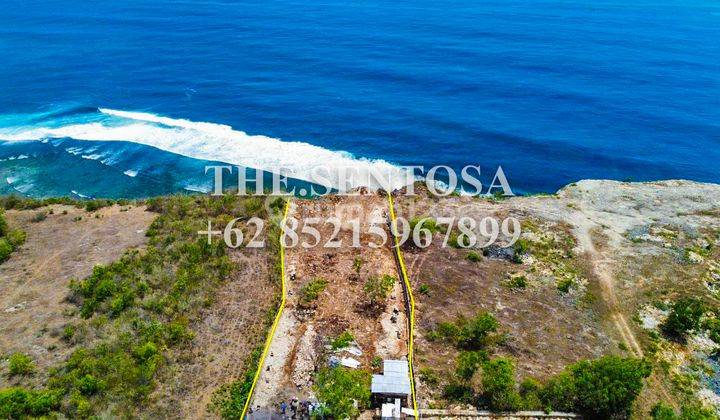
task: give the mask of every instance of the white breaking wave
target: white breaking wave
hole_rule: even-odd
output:
[[[130,177],[136,177],[138,175],[138,171],[134,170],[127,170],[123,172],[126,175]]]
[[[188,185],[184,187],[185,190],[194,192],[207,193],[211,191],[212,189],[207,187],[194,185]]]
[[[393,189],[400,188],[412,182],[412,173],[382,160],[356,158],[345,152],[333,151],[304,142],[291,142],[260,135],[250,135],[226,125],[169,118],[147,113],[122,111],[100,108],[99,112],[120,120],[121,124],[108,125],[98,122],[75,124],[58,127],[22,127],[9,130],[0,128],[0,139],[10,141],[69,137],[77,140],[100,141],[128,141],[149,146],[191,158],[215,161],[277,173],[300,180],[325,184],[342,191],[363,186],[372,188],[387,187]],[[340,185],[341,178],[345,180],[344,185]],[[77,154],[78,150],[67,150]]]
[[[84,159],[91,160],[97,160],[104,156],[103,154],[93,154],[89,155],[82,155],[80,156]]]
[[[90,196],[84,195],[80,193],[75,190],[71,190],[71,193],[77,195],[78,197],[85,198],[91,198]]]

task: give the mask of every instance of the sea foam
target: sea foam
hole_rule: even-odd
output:
[[[343,190],[364,186],[375,189],[384,185],[394,189],[408,184],[414,178],[407,171],[383,160],[373,160],[354,157],[348,153],[330,150],[304,142],[290,141],[259,135],[250,135],[226,125],[170,118],[143,112],[133,112],[102,108],[98,111],[107,118],[99,122],[95,116],[91,122],[49,127],[18,127],[0,129],[0,140],[12,141],[29,140],[41,140],[49,138],[68,138],[91,141],[127,141],[154,147],[162,150],[191,158],[214,161],[272,172],[280,171],[283,175],[304,181],[315,182],[319,181],[316,167],[323,167],[321,174],[327,184],[336,189]],[[345,179],[344,185],[339,184],[339,179]],[[67,150],[71,153],[78,153],[78,150]]]

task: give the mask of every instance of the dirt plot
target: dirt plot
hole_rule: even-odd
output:
[[[437,384],[430,387],[422,381],[424,369],[434,371],[441,378],[451,376],[455,369],[458,351],[449,344],[438,341],[430,341],[425,337],[441,322],[452,322],[460,316],[471,318],[483,310],[492,313],[501,325],[500,332],[506,334],[506,340],[494,350],[498,355],[512,356],[516,361],[519,380],[528,376],[544,379],[560,371],[567,365],[582,359],[595,358],[616,348],[605,332],[599,315],[602,311],[601,302],[593,302],[594,290],[592,282],[579,283],[567,293],[561,293],[552,270],[535,261],[512,261],[512,254],[496,247],[479,261],[471,261],[468,257],[470,250],[442,246],[445,234],[440,232],[434,235],[430,247],[423,249],[406,245],[403,251],[416,301],[415,369],[420,406],[427,407],[439,391]],[[531,220],[538,232],[554,232],[558,240],[564,241],[571,237],[570,228],[562,223],[540,219],[538,215],[514,208],[509,202],[494,203],[490,201],[458,197],[439,200],[398,197],[398,216],[410,220],[414,217],[457,217],[467,216],[479,221],[486,217],[495,217],[500,223],[510,215],[521,222]],[[525,288],[511,288],[509,280],[522,275],[529,282]],[[582,256],[563,256],[559,259],[572,259],[581,271],[587,263]],[[501,235],[496,244],[501,245],[510,238]],[[474,249],[478,254],[482,255],[482,249]],[[481,238],[481,242],[486,244],[487,238]]]
[[[277,330],[253,398],[253,407],[267,409],[293,397],[304,399],[313,397],[312,389],[314,373],[323,366],[328,356],[343,357],[357,361],[360,369],[370,370],[372,361],[375,357],[400,359],[407,358],[407,328],[401,282],[396,281],[384,305],[375,309],[368,306],[368,298],[362,288],[369,277],[388,275],[397,277],[396,267],[389,244],[389,233],[386,226],[387,214],[386,198],[371,194],[360,197],[327,197],[321,200],[294,201],[289,216],[300,221],[299,232],[305,222],[314,218],[321,219],[315,226],[320,232],[320,243],[315,247],[302,247],[303,242],[315,243],[308,235],[300,235],[300,245],[287,249],[286,264],[288,279],[288,295],[286,307]],[[332,352],[327,344],[346,330],[355,337],[355,354],[344,351]],[[318,278],[327,281],[327,285],[317,298],[310,303],[301,304],[301,288]],[[334,236],[334,225],[325,221],[333,217],[339,218],[336,240],[342,241],[338,248],[328,248],[323,245]],[[374,249],[369,243],[380,244],[380,236],[369,233],[373,225],[387,234],[388,243]],[[358,232],[359,247],[352,247],[353,231]],[[352,219],[358,220],[357,228],[353,229]]]
[[[22,352],[31,356],[41,372],[63,360],[72,349],[61,337],[63,329],[77,307],[64,301],[69,291],[68,286],[71,278],[81,279],[89,275],[95,265],[109,263],[119,258],[127,248],[142,247],[146,241],[145,231],[157,215],[146,211],[144,207],[124,206],[107,207],[91,213],[71,206],[56,205],[29,211],[8,211],[5,215],[12,227],[24,230],[27,234],[27,241],[8,260],[0,265],[0,355]],[[0,388],[12,385],[5,375],[0,375]],[[42,373],[26,380],[38,383],[43,383]],[[40,213],[45,213],[47,218],[36,217]]]
[[[276,256],[268,256],[265,249],[255,249],[243,248],[230,251],[232,262],[237,265],[237,270],[218,291],[213,302],[201,312],[198,322],[191,326],[196,335],[189,348],[180,349],[168,357],[168,368],[160,379],[161,387],[152,397],[155,402],[156,414],[169,418],[211,418],[215,414],[208,411],[208,406],[215,391],[222,386],[238,379],[245,370],[244,362],[255,347],[262,344],[266,330],[265,319],[274,307],[275,298],[280,292],[280,286],[274,283],[268,272]]]

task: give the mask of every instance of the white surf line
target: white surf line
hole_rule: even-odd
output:
[[[330,150],[304,142],[290,141],[259,135],[250,135],[226,125],[165,117],[149,113],[125,111],[101,108],[99,112],[116,120],[111,123],[101,122],[76,123],[58,127],[19,127],[0,129],[0,140],[14,141],[69,137],[77,140],[98,141],[126,141],[149,146],[180,155],[196,159],[225,162],[229,164],[272,172],[280,172],[285,176],[308,182],[317,182],[316,168],[328,168],[322,174],[333,188],[344,190],[366,186],[375,190],[382,186],[376,178],[388,179],[391,189],[401,188],[413,181],[407,171],[386,161],[357,158],[346,152]],[[337,181],[344,174],[348,174],[346,185],[339,185]]]

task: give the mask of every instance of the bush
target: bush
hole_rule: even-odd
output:
[[[512,360],[507,358],[499,358],[486,362],[483,366],[482,376],[483,394],[483,398],[487,401],[490,408],[496,411],[516,411],[522,407],[520,396],[515,388],[514,371],[515,368]]]
[[[652,409],[650,413],[653,420],[677,420],[678,417],[672,407],[671,407],[666,404],[662,403],[657,403]]]
[[[396,281],[396,278],[389,275],[384,275],[381,277],[374,276],[369,278],[365,284],[363,289],[371,305],[378,306],[384,304],[390,291],[391,291]]]
[[[249,395],[262,352],[262,347],[257,347],[251,354],[244,364],[244,373],[240,379],[230,384],[223,385],[213,396],[211,401],[210,410],[218,413],[222,418],[229,419],[239,419]]]
[[[524,276],[520,275],[520,276],[511,277],[507,284],[512,289],[525,289],[527,286],[527,278]]]
[[[0,238],[0,263],[6,261],[10,256],[10,255],[13,251],[14,250],[12,245],[4,238]]]
[[[693,298],[683,298],[674,303],[668,317],[661,327],[663,332],[670,338],[681,343],[686,341],[687,333],[692,330],[697,330],[700,326],[700,320],[706,310],[705,306],[699,299]]]
[[[429,285],[425,284],[424,284],[419,287],[419,293],[423,295],[428,296],[430,295],[430,289]]]
[[[556,286],[559,292],[560,292],[564,294],[569,292],[574,283],[573,279],[567,278],[563,278],[558,280]]]
[[[487,352],[483,351],[464,351],[458,354],[456,372],[459,377],[467,381],[471,379],[477,370],[481,367],[482,363],[488,360]]]
[[[466,383],[456,381],[452,381],[444,387],[443,392],[443,397],[450,401],[459,402],[469,404],[476,404],[474,390]]]
[[[460,346],[470,349],[481,349],[487,345],[489,336],[497,331],[499,324],[495,317],[491,314],[487,312],[481,312],[475,317],[469,320],[463,325]]]
[[[60,398],[58,394],[50,391],[31,391],[20,388],[9,388],[5,389],[0,389],[0,418],[6,418],[10,419],[23,418],[31,416],[36,417],[44,416],[59,408],[60,402]]]
[[[13,230],[8,232],[5,239],[9,242],[11,246],[15,249],[21,245],[26,241],[26,236],[27,236],[25,232],[21,230]]]
[[[315,278],[305,285],[300,289],[300,301],[301,305],[306,306],[310,304],[315,301],[326,287],[328,283],[325,279],[319,278]]]
[[[530,251],[530,243],[527,239],[519,238],[515,243],[513,247],[513,261],[516,263],[522,263],[522,256],[528,254]]]
[[[47,217],[47,213],[43,211],[33,214],[35,215],[31,218],[31,222],[36,223],[38,223],[45,220]]]
[[[482,260],[482,256],[477,252],[475,251],[469,251],[467,255],[467,259],[472,262],[478,262]]]
[[[349,331],[345,331],[342,333],[332,341],[331,346],[333,350],[336,350],[348,347],[355,339],[353,335]]]
[[[550,381],[543,391],[543,400],[551,409],[566,411],[575,411],[592,418],[610,418],[627,416],[633,403],[643,387],[643,380],[651,374],[651,367],[648,361],[632,358],[622,358],[615,356],[606,356],[593,361],[582,361],[568,367],[561,373]]]
[[[22,353],[15,353],[10,356],[9,361],[9,372],[11,376],[16,375],[27,375],[32,373],[35,369],[34,363],[30,357]]]
[[[431,387],[437,386],[440,382],[440,379],[437,373],[431,369],[427,368],[421,368],[419,371],[420,380],[425,384]]]
[[[540,397],[542,386],[538,381],[532,378],[526,378],[520,383],[519,390],[520,396],[522,400],[522,408],[526,410],[538,410],[544,407]]]
[[[371,393],[370,388],[370,382],[371,376],[369,372],[362,370],[354,370],[341,367],[321,369],[317,375],[314,387],[318,400],[325,405],[323,413],[326,418],[344,419],[357,417],[360,411],[369,406]],[[357,402],[357,409],[353,403]]]
[[[8,226],[3,214],[3,210],[0,210],[0,237],[2,237],[6,235],[8,231]]]
[[[467,350],[480,350],[492,342],[492,334],[496,332],[500,324],[493,315],[487,312],[482,312],[470,319],[460,318],[453,323],[447,322],[442,322],[437,325],[435,329],[428,337],[432,339],[437,338],[442,338],[448,341],[455,346]]]
[[[717,420],[718,416],[714,410],[697,405],[693,405],[689,406],[682,406],[681,411],[680,420]]]

